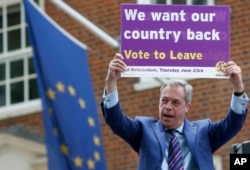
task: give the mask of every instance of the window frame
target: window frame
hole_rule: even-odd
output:
[[[4,24],[1,30],[3,33],[3,50],[0,56],[1,61],[5,66],[5,79],[0,81],[0,85],[4,85],[6,94],[5,99],[5,104],[0,107],[0,120],[20,116],[39,112],[42,110],[41,101],[39,97],[35,99],[29,99],[30,94],[29,89],[29,85],[28,80],[35,80],[36,76],[36,73],[29,73],[29,69],[28,64],[29,58],[33,56],[33,52],[32,47],[26,47],[26,27],[27,25],[25,21],[24,14],[24,8],[22,0],[9,0],[7,1],[0,1],[0,6],[4,8],[2,8],[4,14],[3,16]],[[6,20],[4,19],[7,14],[6,7],[10,6],[11,5],[20,4],[20,24],[16,26],[19,27],[21,32],[21,48],[13,51],[8,51],[6,43],[7,43],[7,32],[9,29],[6,24]],[[11,84],[14,81],[23,82],[24,88],[23,101],[16,103],[11,103]],[[14,61],[18,61],[19,59],[23,61],[23,70],[24,72],[22,76],[15,78],[11,78],[9,70],[10,70],[10,62]],[[44,10],[44,0],[39,0],[39,6]]]

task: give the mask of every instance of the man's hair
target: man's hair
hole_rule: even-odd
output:
[[[185,97],[184,99],[187,104],[190,103],[191,103],[192,99],[193,87],[184,80],[176,79],[169,79],[161,86],[160,91],[161,96],[162,94],[163,89],[167,86],[176,87],[182,86],[184,88],[185,92]]]

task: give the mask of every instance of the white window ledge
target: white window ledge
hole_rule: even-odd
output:
[[[25,138],[6,133],[0,133],[0,165],[1,169],[8,170],[48,170],[47,163],[46,153],[46,149],[45,145]]]
[[[222,159],[220,155],[213,155],[214,169],[217,170],[222,170],[223,169],[222,166]]]
[[[39,99],[35,99],[37,100],[30,101],[25,103],[17,104],[9,106],[4,107],[0,107],[0,120],[8,119],[11,118],[26,115],[34,113],[41,112],[42,110],[41,100]]]

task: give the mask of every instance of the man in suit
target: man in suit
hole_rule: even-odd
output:
[[[225,74],[229,76],[229,80],[233,86],[232,100],[227,114],[224,119],[213,123],[208,119],[200,120],[191,122],[184,117],[189,110],[192,97],[192,86],[183,80],[177,80],[171,79],[162,86],[160,91],[159,110],[159,119],[148,117],[138,116],[133,119],[128,117],[123,113],[119,104],[118,95],[116,84],[121,72],[126,71],[126,65],[121,54],[117,53],[110,62],[106,80],[106,84],[103,97],[103,100],[101,104],[106,123],[110,126],[113,132],[125,140],[139,155],[138,170],[170,170],[168,158],[170,154],[168,151],[170,146],[170,142],[172,137],[169,130],[174,131],[179,147],[181,150],[180,154],[181,166],[177,169],[194,170],[212,170],[214,169],[212,156],[214,152],[239,132],[243,125],[247,114],[247,104],[249,99],[244,91],[244,85],[242,81],[241,68],[231,61],[227,63],[225,70]]]

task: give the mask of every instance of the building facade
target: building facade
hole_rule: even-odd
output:
[[[21,0],[2,0],[0,3],[1,20],[0,27],[0,76],[0,169],[7,170],[46,170],[46,153],[44,143],[44,135],[41,111],[42,111],[41,104],[37,90],[36,83],[36,75],[32,63],[32,52],[27,35],[23,8]],[[90,21],[115,40],[119,42],[120,30],[120,3],[162,3],[173,4],[175,3],[191,5],[229,5],[231,8],[231,15],[230,34],[231,38],[230,46],[231,60],[235,61],[242,69],[246,92],[250,92],[250,64],[249,60],[250,54],[250,1],[246,0],[149,0],[108,0],[104,1],[98,0],[65,0],[64,2]],[[103,40],[94,32],[73,18],[53,2],[49,0],[36,0],[37,4],[56,22],[73,36],[88,46],[88,58],[90,70],[92,78],[102,133],[108,170],[134,170],[136,167],[138,156],[124,141],[115,135],[105,123],[104,121],[99,103],[101,102],[109,62],[113,57],[115,53],[119,51],[119,47],[115,47]],[[193,99],[190,110],[187,116],[190,120],[209,118],[213,121],[219,120],[225,116],[229,107],[232,93],[232,88],[227,79],[193,79],[188,81],[194,88]],[[119,97],[123,111],[128,115],[132,117],[139,115],[158,117],[159,88],[164,79],[144,78],[123,78],[118,81]],[[232,143],[240,143],[250,139],[250,135],[249,131],[250,125],[250,119],[248,115],[245,124],[241,131],[214,154],[215,166],[217,170],[221,169],[225,170],[229,169],[229,155]]]

